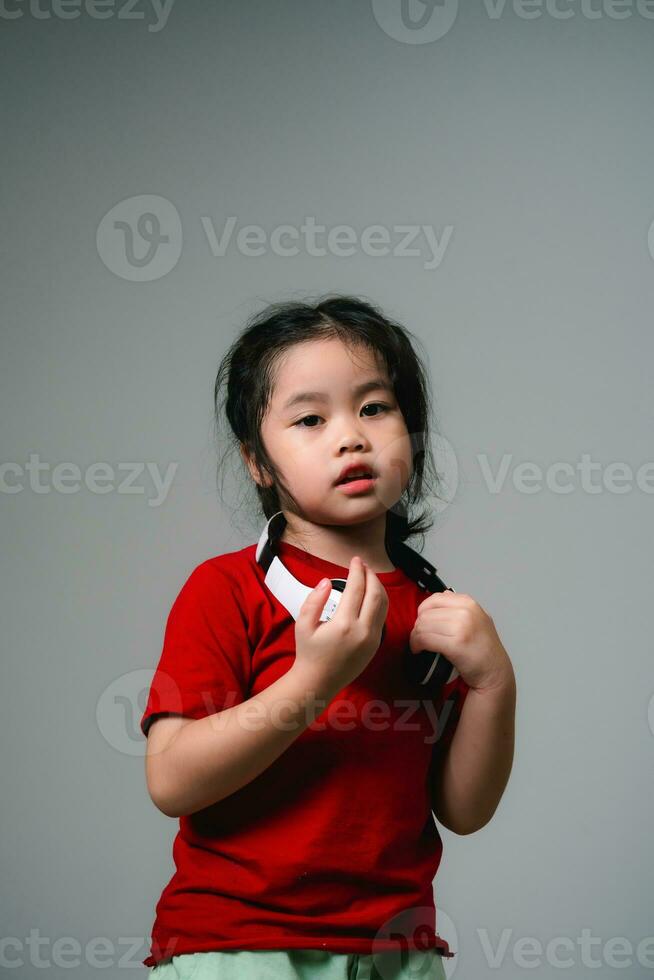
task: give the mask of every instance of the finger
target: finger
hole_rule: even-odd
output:
[[[358,618],[366,586],[366,576],[364,566],[359,556],[353,556],[350,562],[349,570],[345,586],[334,617],[335,618],[342,606],[344,616],[350,618]]]
[[[361,607],[359,617],[364,623],[367,629],[370,629],[374,624],[378,616],[381,607],[388,607],[388,595],[384,587],[374,572],[366,566],[367,580],[365,595]]]
[[[459,648],[455,639],[451,636],[442,634],[438,635],[434,634],[419,634],[411,636],[409,646],[414,653],[418,653],[424,650],[432,652],[439,652],[449,659],[451,654],[456,654]]]
[[[320,616],[331,591],[331,581],[328,579],[322,579],[307,596],[300,609],[300,616],[307,618],[311,625],[316,625],[320,620]]]
[[[413,630],[411,635],[419,638],[424,641],[436,637],[449,637],[456,636],[458,632],[455,627],[444,624],[437,624],[433,626],[431,624],[427,627],[419,627]]]
[[[417,606],[417,611],[424,607],[432,608],[441,607],[464,607],[470,605],[471,598],[466,595],[449,591],[443,592],[436,592],[423,599],[421,603]]]
[[[415,625],[419,628],[429,628],[437,625],[450,624],[454,627],[460,620],[460,616],[458,610],[446,609],[427,609],[421,612],[416,619]]]

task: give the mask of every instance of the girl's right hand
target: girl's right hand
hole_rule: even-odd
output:
[[[366,566],[358,556],[354,556],[350,563],[346,584],[335,613],[330,621],[320,621],[320,615],[330,593],[331,583],[313,589],[302,605],[295,625],[296,657],[294,668],[307,678],[309,684],[336,686],[339,691],[357,677],[365,668],[379,647],[389,603],[387,592],[373,571]]]

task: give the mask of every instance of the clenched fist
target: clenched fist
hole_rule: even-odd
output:
[[[470,688],[481,691],[500,687],[510,681],[513,675],[513,668],[509,657],[499,638],[493,620],[471,596],[457,592],[446,591],[430,594],[417,608],[417,618],[409,639],[410,650],[415,653],[426,650],[442,653],[459,673]]]

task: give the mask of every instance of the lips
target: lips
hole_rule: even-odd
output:
[[[341,485],[341,483],[354,483],[358,480],[374,480],[375,474],[370,470],[358,469],[350,470],[335,483],[337,487]]]
[[[358,460],[353,459],[348,463],[343,466],[339,475],[334,484],[336,486],[350,482],[354,482],[354,478],[373,480],[377,477],[369,461],[362,458]]]

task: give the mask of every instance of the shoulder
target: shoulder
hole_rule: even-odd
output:
[[[201,561],[189,573],[180,591],[177,599],[186,598],[220,600],[221,605],[229,602],[232,597],[243,607],[248,606],[252,588],[256,583],[258,566],[255,557],[255,545],[251,544],[241,549],[212,556]]]

